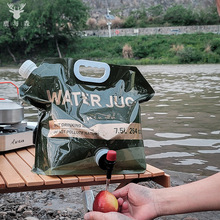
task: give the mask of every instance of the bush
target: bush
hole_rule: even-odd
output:
[[[178,45],[173,44],[171,49],[169,50],[175,54],[179,53],[178,52],[183,50],[184,48],[185,47],[181,44],[182,45],[176,44]]]
[[[190,7],[186,8],[182,5],[176,4],[164,11],[162,6],[160,5],[153,6],[147,9],[143,8],[139,10],[133,11],[131,13],[125,20],[124,25],[123,23],[123,28],[143,27],[163,25],[165,26],[176,25],[208,25],[219,24],[219,16],[217,10],[215,6],[205,8],[203,11],[203,9],[195,10]]]
[[[164,16],[164,20],[174,25],[190,25],[194,24],[195,20],[195,16],[192,11],[192,10],[184,8],[182,5],[175,5],[172,7],[168,8]]]
[[[139,58],[139,59],[147,57],[149,54],[149,49],[147,45],[143,45],[143,44],[141,45],[137,45],[139,46],[135,47],[134,52],[134,57]]]
[[[159,16],[163,14],[163,6],[161,5],[155,5],[157,6],[152,6],[147,9],[147,13],[148,12],[150,16],[155,17]]]
[[[136,18],[135,20],[134,16],[130,16],[126,18],[124,23],[122,27],[125,28],[131,28],[136,26]]]
[[[114,20],[112,20],[112,28],[119,28],[123,26],[124,21],[120,18],[116,16]]]
[[[127,58],[125,59],[129,58],[133,58],[133,52],[131,46],[127,44],[125,44],[122,51],[123,57],[123,58]]]
[[[89,18],[86,23],[86,24],[89,28],[90,29],[96,29],[97,27],[97,22],[95,18]]]
[[[212,40],[210,44],[211,48],[211,52],[212,51],[220,55],[220,38],[216,38]]]
[[[201,52],[197,50],[193,47],[192,46],[188,46],[184,48],[184,49],[177,52],[178,59],[180,63],[199,63],[197,62],[201,61],[202,57]]]
[[[107,21],[104,19],[100,19],[97,24],[100,29],[104,29],[107,28]]]
[[[134,12],[131,12],[130,16],[128,16],[125,20],[123,27],[125,28],[140,27],[146,27],[147,18],[146,9],[143,7],[142,9],[133,11]]]
[[[201,9],[197,14],[196,12],[196,17],[197,23],[194,24],[203,25],[209,25],[218,24],[219,22],[219,16],[217,10],[217,8],[215,7],[211,7],[207,8],[205,10]]]
[[[219,63],[220,61],[220,56],[218,54],[210,52],[211,53],[203,53],[202,60],[203,63]]]

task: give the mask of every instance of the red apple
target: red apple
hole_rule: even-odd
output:
[[[100,191],[95,198],[93,205],[93,211],[105,212],[117,212],[119,207],[118,202],[115,196],[111,193],[105,190],[101,191]]]

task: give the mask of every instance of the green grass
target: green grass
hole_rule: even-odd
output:
[[[135,65],[158,64],[174,64],[189,63],[193,64],[212,63],[220,63],[220,35],[211,33],[206,34],[199,33],[195,34],[167,35],[128,36],[107,38],[93,37],[85,37],[81,38],[75,43],[70,43],[67,45],[60,46],[63,57],[71,57],[77,59],[87,59],[101,61],[114,64],[123,65]],[[26,59],[33,59],[38,62],[43,60],[46,57],[57,57],[58,55],[55,48],[49,48],[45,45],[34,49],[33,53],[23,55],[20,51],[15,51],[14,54],[22,61]],[[133,58],[127,59],[123,58],[122,51],[124,44],[129,44],[132,48],[133,54]],[[2,65],[13,64],[13,61],[9,54],[5,50],[4,54],[0,54],[0,60],[2,61]]]
[[[194,34],[172,35],[157,35],[120,37],[104,38],[92,37],[82,38],[75,51],[68,50],[66,55],[69,57],[73,57],[77,59],[82,59],[80,58],[104,61],[110,63],[125,65],[134,64],[140,65],[149,64],[167,64],[190,63],[220,63],[220,35],[211,33],[209,34]],[[132,48],[134,57],[130,59],[124,59],[122,55],[122,49],[125,44],[129,44]],[[179,51],[173,51],[172,49],[173,45],[182,45],[183,49]],[[209,46],[210,50],[206,50]]]

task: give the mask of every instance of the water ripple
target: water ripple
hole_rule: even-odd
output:
[[[169,140],[162,141],[150,140],[151,139],[144,140],[144,146],[151,148],[154,147],[160,147],[174,145],[188,146],[201,147],[215,147],[216,149],[216,144],[220,144],[220,140],[216,139],[203,139],[193,138],[189,138],[187,139]]]
[[[146,155],[146,159],[157,159],[168,158],[172,158],[177,157],[175,158],[184,157],[193,156],[195,155],[190,153],[184,152],[166,152],[164,153],[155,154],[147,156]]]
[[[185,160],[181,160],[177,163],[173,163],[173,164],[178,165],[190,165],[197,164],[201,165],[207,163],[205,162],[209,162],[208,161],[197,159],[183,159]]]
[[[177,138],[181,138],[189,136],[192,136],[190,134],[186,134],[174,133],[156,133],[155,135],[159,137],[172,138],[173,139]]]

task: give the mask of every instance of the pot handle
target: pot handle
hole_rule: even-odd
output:
[[[9,81],[4,81],[6,82],[0,82],[0,84],[11,84],[16,87],[17,91],[17,95],[19,98],[19,90],[18,86],[17,86],[13,83]],[[0,98],[0,100],[6,100],[4,98]]]
[[[81,60],[77,60],[74,65],[74,73],[77,79],[79,79],[81,81],[87,82],[102,83],[106,81],[109,77],[110,73],[110,66],[106,63],[102,62],[92,61],[80,59]],[[97,68],[101,68],[105,70],[103,76],[99,77],[100,78],[84,76],[80,74],[79,68],[80,66],[91,67]]]

